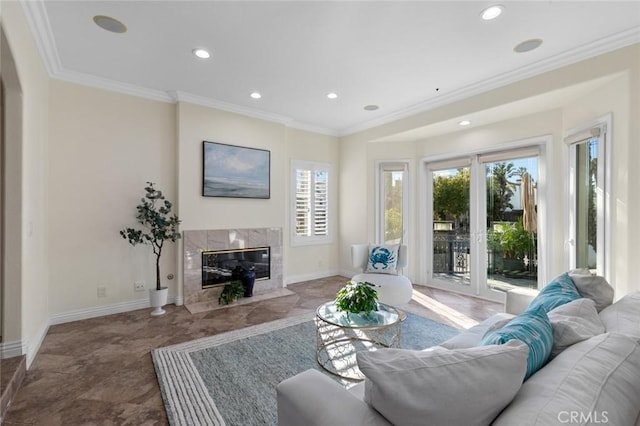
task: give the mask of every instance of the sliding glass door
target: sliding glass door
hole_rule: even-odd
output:
[[[471,281],[471,250],[475,248],[470,243],[471,236],[470,191],[470,175],[471,169],[467,160],[445,164],[435,164],[430,167],[429,176],[431,182],[432,194],[431,213],[432,217],[431,236],[431,250],[432,278],[439,281],[444,285],[452,287],[459,291],[468,292]]]
[[[496,153],[475,155],[463,158],[426,163],[427,226],[428,232],[426,244],[427,259],[426,278],[430,285],[494,300],[503,300],[505,290],[515,287],[538,287],[537,272],[539,262],[537,236],[538,148],[527,148]]]

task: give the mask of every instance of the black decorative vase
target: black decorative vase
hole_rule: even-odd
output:
[[[244,297],[252,297],[253,291],[256,275],[254,270],[243,270],[240,275],[241,281],[244,287]]]

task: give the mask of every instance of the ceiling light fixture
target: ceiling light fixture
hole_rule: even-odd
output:
[[[364,110],[369,111],[374,111],[380,108],[378,107],[380,106],[371,104],[372,105],[368,105],[364,106]]]
[[[513,50],[518,53],[523,53],[531,51],[538,48],[543,42],[543,40],[541,39],[530,39],[525,41],[524,41],[515,46]]]
[[[494,5],[484,9],[481,13],[481,18],[486,21],[495,19],[502,14],[504,10],[504,6],[500,5]]]
[[[469,120],[463,120],[458,123],[461,126],[467,126],[471,124],[471,121]]]
[[[263,96],[258,92],[252,92],[250,95],[251,98],[255,99],[259,99]]]
[[[127,31],[127,27],[123,23],[116,19],[108,16],[101,15],[97,15],[93,17],[94,23],[103,29],[110,32],[117,33],[123,33]]]
[[[201,48],[197,48],[192,50],[193,54],[199,58],[203,59],[207,59],[211,57],[210,53],[206,50]]]
[[[338,97],[337,93],[333,92],[331,92],[327,94],[327,98],[330,99],[336,99]]]

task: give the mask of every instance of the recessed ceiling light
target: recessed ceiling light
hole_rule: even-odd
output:
[[[259,99],[263,96],[258,92],[252,92],[250,95],[251,98],[255,99]]]
[[[484,20],[492,20],[496,18],[502,14],[504,10],[504,6],[500,5],[494,5],[484,9],[481,13],[481,18]]]
[[[543,43],[543,39],[531,39],[524,41],[515,46],[513,50],[518,53],[523,53],[531,51],[537,48]]]
[[[337,93],[333,92],[331,92],[327,94],[327,98],[332,99],[336,99],[338,97]]]
[[[207,50],[200,48],[195,48],[197,49],[193,49],[193,54],[199,58],[203,59],[207,59],[210,58],[210,54]]]
[[[469,120],[463,120],[458,123],[461,126],[467,126],[471,124],[471,121]]]
[[[364,108],[364,110],[369,111],[374,111],[380,108],[378,107],[380,106],[371,104],[372,105],[366,105]]]
[[[127,27],[123,23],[116,19],[108,16],[100,15],[93,16],[93,20],[97,25],[105,30],[115,33],[123,33],[127,31]]]

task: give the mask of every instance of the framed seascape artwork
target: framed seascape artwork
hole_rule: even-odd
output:
[[[255,198],[270,199],[270,151],[266,150],[231,145],[207,141],[203,141],[203,196],[212,197]]]

